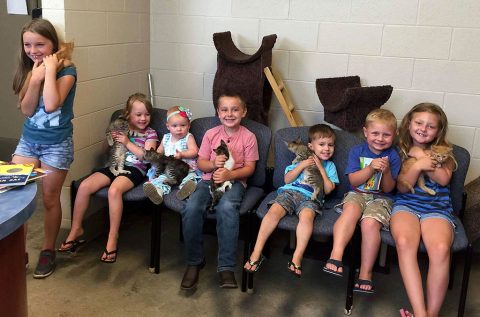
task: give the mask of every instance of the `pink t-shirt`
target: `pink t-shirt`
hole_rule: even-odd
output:
[[[204,136],[198,153],[199,158],[212,161],[216,155],[214,151],[220,144],[222,139],[226,142],[229,149],[233,156],[235,162],[234,169],[237,169],[245,166],[245,162],[250,162],[257,161],[259,157],[257,142],[256,137],[253,133],[243,126],[234,134],[232,136],[228,136],[222,124],[207,131]],[[211,180],[211,173],[203,173],[202,179],[206,180]],[[247,178],[243,179],[239,179],[245,186],[246,184]]]

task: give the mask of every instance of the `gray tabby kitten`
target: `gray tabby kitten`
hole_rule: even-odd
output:
[[[109,168],[113,175],[117,176],[120,174],[130,174],[130,171],[124,169],[124,165],[127,151],[125,145],[118,141],[114,141],[112,136],[112,132],[120,132],[128,136],[129,131],[129,127],[128,120],[124,116],[120,116],[112,121],[108,127],[106,131],[107,142],[110,147],[109,164]]]
[[[312,187],[314,191],[313,192],[310,198],[312,200],[316,200],[320,203],[322,203],[324,198],[324,186],[323,179],[321,175],[319,170],[316,165],[311,165],[303,170],[304,175],[304,179],[299,183]],[[285,142],[289,150],[296,155],[295,159],[291,162],[294,164],[307,159],[311,156],[315,155],[306,145],[302,144],[300,138],[295,141],[289,142]]]
[[[189,165],[181,159],[174,158],[173,156],[166,156],[157,152],[152,149],[148,150],[145,150],[144,161],[148,162],[155,167],[155,173],[154,178],[157,178],[161,174],[165,174],[166,178],[164,183],[172,186],[180,184],[183,179],[188,175],[189,169]]]
[[[210,183],[210,193],[212,197],[212,200],[209,208],[209,212],[212,213],[214,212],[214,207],[218,202],[226,191],[230,189],[233,185],[231,181],[226,181],[222,183],[215,183],[212,176]],[[227,161],[225,163],[224,168],[231,170],[233,169],[235,163],[233,157],[233,156],[228,148],[227,144],[221,139],[221,143],[214,151],[217,156],[221,155],[225,155],[227,157]],[[213,174],[216,169],[211,173]]]

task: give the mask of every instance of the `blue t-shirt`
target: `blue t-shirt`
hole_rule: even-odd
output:
[[[286,184],[279,188],[278,188],[277,192],[280,193],[285,190],[293,190],[301,193],[308,198],[310,198],[313,192],[313,188],[300,182],[304,179],[304,172],[302,171],[294,181]],[[338,185],[339,181],[337,171],[335,165],[332,161],[321,161],[329,180]],[[294,169],[299,163],[295,163],[286,167],[285,174]]]
[[[43,97],[41,94],[38,104],[33,115],[25,120],[23,128],[23,137],[27,142],[41,144],[54,144],[61,143],[73,134],[73,126],[71,121],[74,117],[73,108],[73,102],[75,94],[77,77],[76,68],[72,66],[64,68],[58,72],[56,76],[57,80],[64,76],[70,75],[75,77],[75,81],[73,85],[65,99],[63,104],[56,110],[50,113],[46,112]]]
[[[369,149],[368,145],[365,141],[363,144],[357,145],[351,148],[349,154],[347,166],[345,170],[346,175],[360,170],[369,165],[372,159],[388,157],[392,178],[396,181],[401,165],[401,159],[397,151],[392,147],[383,151],[379,154],[375,154]],[[382,193],[381,189],[378,188],[381,177],[380,173],[376,173],[366,183],[361,185],[356,188],[350,185],[351,190],[357,190],[368,193]]]
[[[424,191],[416,184],[414,187],[415,193],[408,192],[404,193],[396,192],[394,207],[397,206],[405,206],[417,212],[425,214],[432,213],[438,213],[446,216],[453,222],[455,218],[453,215],[453,208],[450,197],[450,184],[442,186],[431,180],[426,174],[424,175],[426,187],[433,189],[436,193],[434,196],[430,195]]]

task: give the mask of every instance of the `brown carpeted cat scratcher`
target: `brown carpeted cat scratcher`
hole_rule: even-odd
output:
[[[374,109],[379,108],[388,100],[392,93],[393,87],[389,85],[368,87],[361,87],[359,76],[348,76],[350,77],[322,78],[316,80],[316,88],[318,96],[324,108],[324,120],[340,128],[351,132],[355,132],[362,128],[366,117],[369,112]]]
[[[249,55],[242,52],[235,46],[231,37],[231,32],[213,33],[213,41],[218,52],[217,57],[217,69],[214,80],[213,87],[213,98],[215,109],[217,109],[217,100],[220,95],[225,92],[233,92],[238,94],[243,98],[247,105],[247,117],[255,121],[268,125],[268,116],[272,94],[272,89],[268,82],[264,73],[264,67],[271,66],[272,60],[272,49],[276,41],[277,36],[274,34],[263,37],[262,43],[259,49],[253,55]]]

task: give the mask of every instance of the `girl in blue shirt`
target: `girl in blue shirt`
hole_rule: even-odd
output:
[[[19,54],[18,64],[13,83],[13,90],[19,97],[19,108],[26,117],[21,138],[12,159],[13,163],[32,163],[52,172],[42,180],[42,189],[45,215],[44,228],[45,235],[38,263],[33,275],[36,278],[44,278],[52,274],[55,267],[55,254],[54,247],[60,226],[62,213],[60,199],[61,189],[73,158],[72,124],[73,112],[73,102],[77,80],[76,69],[70,61],[61,59],[56,54],[63,44],[59,41],[55,28],[48,20],[40,19],[34,19],[25,25],[21,32],[21,48]]]

